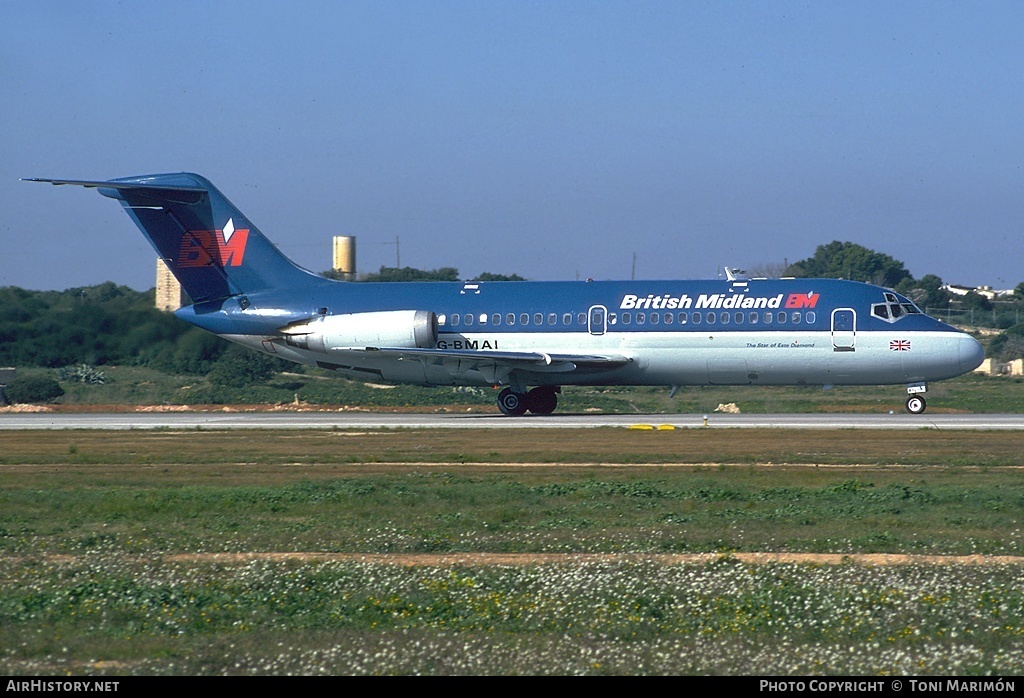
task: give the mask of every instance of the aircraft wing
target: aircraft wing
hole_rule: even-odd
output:
[[[633,359],[618,355],[551,354],[540,352],[517,352],[482,350],[447,350],[428,348],[377,348],[369,347],[364,349],[334,349],[335,352],[359,351],[372,354],[376,357],[415,360],[437,365],[449,361],[457,361],[463,367],[489,365],[502,365],[512,369],[528,370],[538,372],[563,372],[572,371],[578,368],[593,369],[614,369],[630,363]]]
[[[436,384],[455,383],[473,376],[474,382],[483,381],[494,384],[504,384],[510,381],[514,372],[546,373],[599,372],[609,371],[630,364],[634,359],[619,355],[565,354],[549,354],[541,352],[519,352],[480,350],[454,350],[427,348],[368,347],[364,348],[334,348],[330,354],[338,360],[337,366],[320,364],[323,368],[343,368],[370,371],[390,380],[399,375],[409,375],[409,371],[401,366],[417,366],[414,375],[428,377],[428,382]]]
[[[486,363],[505,363],[533,370],[542,370],[546,368],[553,371],[570,370],[577,368],[617,368],[631,362],[629,357],[614,355],[554,354],[539,352],[518,352],[467,350],[447,350],[424,348],[384,348],[376,350],[393,354],[408,354],[409,358],[454,358],[459,360]]]

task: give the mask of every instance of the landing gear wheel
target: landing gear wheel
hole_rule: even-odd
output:
[[[545,386],[535,388],[529,391],[526,396],[527,409],[532,413],[537,414],[550,414],[556,409],[558,400],[557,395],[558,388],[554,388]]]
[[[926,402],[924,398],[918,395],[911,395],[906,402],[906,410],[912,414],[920,414],[924,412],[926,408]]]
[[[527,409],[526,395],[512,391],[510,388],[505,388],[499,394],[497,400],[498,406],[501,412],[508,416],[518,416],[524,414]]]

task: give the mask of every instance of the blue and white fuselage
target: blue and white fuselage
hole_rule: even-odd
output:
[[[504,385],[498,404],[506,414],[553,411],[562,385],[908,385],[910,411],[923,412],[925,384],[970,372],[984,360],[983,348],[971,336],[922,313],[912,301],[890,290],[863,283],[823,279],[553,282],[353,283],[329,280],[295,266],[206,180],[194,174],[144,176],[110,181],[42,180],[97,188],[105,195],[120,200],[196,303],[175,313],[185,321],[261,352],[357,378],[431,385]]]

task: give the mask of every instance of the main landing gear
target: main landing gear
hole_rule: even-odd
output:
[[[503,389],[499,394],[497,400],[498,406],[502,413],[508,416],[519,416],[528,411],[535,414],[551,414],[557,406],[557,395],[562,389],[557,386],[540,386],[523,393],[514,391],[510,388]]]
[[[927,389],[924,383],[909,384],[907,388],[908,395],[906,406],[907,411],[912,414],[920,414],[924,412],[927,405],[923,395]]]

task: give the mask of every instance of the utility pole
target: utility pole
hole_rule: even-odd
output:
[[[396,235],[394,244],[396,248],[396,269],[401,267],[400,260],[399,237],[400,236]],[[393,243],[382,243],[386,245]]]

